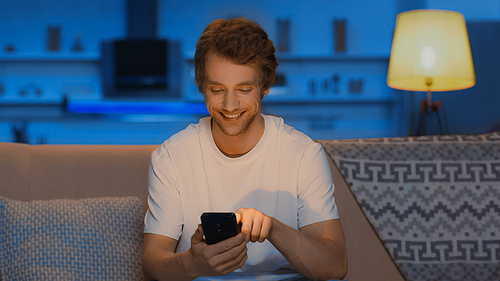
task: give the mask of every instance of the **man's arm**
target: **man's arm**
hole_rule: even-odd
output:
[[[191,247],[188,251],[181,253],[174,253],[178,241],[172,238],[160,235],[146,233],[144,236],[144,247],[142,260],[145,280],[192,280],[202,276],[215,276],[227,274],[242,266],[247,258],[247,252],[245,236],[241,234],[213,245],[207,245],[203,237],[203,231],[200,224],[191,238]]]
[[[246,240],[253,242],[262,242],[267,238],[296,270],[308,277],[315,280],[342,279],[347,273],[347,257],[343,232],[339,219],[328,220],[304,226],[299,231],[282,223],[275,218],[267,216],[261,212],[254,209],[250,209],[240,208],[236,213],[238,222],[242,223],[242,233],[246,233]]]
[[[144,280],[158,279],[159,280],[171,277],[177,280],[192,280],[186,267],[184,264],[186,264],[187,252],[176,254],[174,252],[178,241],[170,237],[154,234],[148,233],[144,234],[143,251],[143,257],[142,259],[144,275]]]
[[[347,273],[347,257],[343,232],[339,219],[325,221],[312,224],[302,227],[299,231],[288,226],[280,222],[276,219],[272,217],[272,227],[269,234],[268,239],[283,255],[294,268],[311,279],[317,280],[340,279],[344,278]]]

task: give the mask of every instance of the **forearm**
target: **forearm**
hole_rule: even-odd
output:
[[[144,278],[146,281],[151,280],[177,280],[182,281],[195,279],[192,273],[190,259],[188,252],[178,253],[174,253],[166,251],[157,248],[152,254],[151,252],[143,254],[143,260]]]
[[[273,224],[268,239],[283,255],[294,268],[304,275],[312,279],[318,280],[335,279],[341,279],[346,275],[347,269],[347,258],[345,254],[345,248],[341,245],[329,239],[312,236],[292,228],[280,222],[276,219],[272,218]]]

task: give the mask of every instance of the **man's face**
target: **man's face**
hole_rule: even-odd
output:
[[[261,112],[261,94],[258,85],[259,80],[255,65],[237,65],[222,57],[213,52],[208,52],[206,60],[206,82],[204,94],[207,107],[212,119],[217,126],[213,125],[212,130],[214,134],[219,131],[228,136],[242,136],[251,126],[257,126],[257,122],[256,116],[260,116]]]

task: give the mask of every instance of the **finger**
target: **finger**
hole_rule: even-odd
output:
[[[272,226],[272,221],[270,217],[266,217],[263,222],[262,224],[260,236],[258,240],[259,243],[261,243],[265,241],[269,235],[270,230]]]
[[[228,268],[223,270],[223,275],[228,274],[232,272],[237,269],[242,267],[246,261],[248,257],[247,250],[246,246],[243,251],[238,255],[238,257],[232,260],[231,263],[228,263],[227,267]]]
[[[239,262],[235,261],[235,260],[243,254],[247,252],[246,242],[242,241],[244,242],[232,248],[227,251],[214,255],[213,256],[211,260],[215,270],[218,272],[226,271],[227,270]]]
[[[246,238],[245,234],[241,233],[240,234],[222,241],[218,243],[212,245],[208,245],[208,248],[210,252],[214,255],[218,255],[228,251],[243,244],[246,244],[245,238]]]
[[[194,233],[191,237],[192,244],[193,243],[199,243],[204,241],[203,237],[204,233],[201,224],[199,224],[198,227]]]
[[[235,213],[237,225],[238,224],[241,222],[242,215],[238,212],[242,209],[240,209]]]
[[[237,268],[241,268],[244,264],[248,258],[248,254],[246,250],[243,255],[242,253],[242,256],[237,265]]]
[[[251,232],[253,227],[253,216],[245,216],[243,219],[241,228],[241,232],[245,234],[246,235],[246,239],[245,239],[247,242],[250,241]]]
[[[241,232],[239,234],[234,237],[239,240],[240,240],[240,244],[241,243],[245,242],[246,244],[245,237],[246,239],[246,234]]]
[[[252,242],[256,242],[259,239],[261,231],[263,221],[264,217],[263,215],[258,215],[254,217],[252,228],[251,236],[251,240]]]
[[[246,243],[242,243],[226,252],[220,254],[214,257],[219,267],[218,270],[223,271],[229,271],[228,273],[242,266],[238,266],[242,259],[246,259],[247,251]]]
[[[237,223],[241,223],[244,217],[245,212],[249,209],[243,208],[239,208],[235,213],[236,218],[237,222]]]

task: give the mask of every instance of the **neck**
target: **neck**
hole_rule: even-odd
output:
[[[234,136],[229,136],[225,134],[218,130],[217,125],[213,125],[213,119],[211,122],[212,133],[215,144],[224,155],[231,158],[235,158],[243,156],[255,147],[262,137],[264,133],[265,127],[265,122],[263,117],[259,114],[255,121],[249,127],[245,132],[240,135]]]

